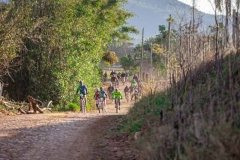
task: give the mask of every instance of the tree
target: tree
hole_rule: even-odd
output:
[[[139,64],[135,62],[133,58],[129,55],[128,56],[124,56],[120,58],[120,63],[123,69],[127,71],[128,69],[128,71],[133,70],[137,70],[137,68]]]
[[[102,58],[103,61],[109,66],[119,61],[119,58],[114,51],[109,51],[107,52],[106,52],[104,56]]]
[[[134,15],[122,9],[122,4],[126,1],[114,1],[110,0],[102,1],[82,1],[70,0],[66,1],[46,0],[37,1],[27,0],[12,0],[10,4],[5,6],[0,17],[0,41],[0,51],[5,53],[10,57],[5,59],[9,59],[8,63],[15,64],[14,70],[8,70],[13,80],[7,89],[12,99],[17,100],[24,100],[28,94],[46,101],[53,100],[54,104],[59,104],[63,106],[70,101],[78,101],[78,97],[74,96],[74,91],[80,79],[83,79],[88,86],[98,86],[100,82],[99,65],[106,50],[106,46],[111,43],[114,39],[121,39],[122,34],[114,34],[126,24],[126,20]],[[131,30],[124,29],[124,33],[131,32]],[[6,64],[0,64],[1,69]],[[5,52],[8,46],[9,47],[8,52]],[[18,61],[22,63],[19,64],[15,63]],[[5,47],[5,51],[1,49]]]

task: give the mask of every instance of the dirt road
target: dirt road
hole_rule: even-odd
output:
[[[97,154],[92,145],[97,143],[93,143],[99,133],[95,133],[107,130],[107,124],[103,125],[101,124],[108,122],[103,118],[112,117],[122,114],[126,114],[132,103],[127,103],[125,99],[122,100],[120,113],[115,113],[114,103],[108,100],[107,105],[108,113],[98,113],[98,111],[91,113],[84,114],[80,113],[59,113],[49,114],[27,115],[8,116],[0,118],[0,160],[79,160],[77,159],[83,160],[94,159]],[[123,92],[123,86],[121,83],[119,89]]]

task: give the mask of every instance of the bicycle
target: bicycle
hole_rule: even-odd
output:
[[[112,85],[115,89],[117,86],[117,82],[116,81],[112,81]]]
[[[136,103],[141,97],[139,93],[137,92],[135,92],[132,94],[131,101],[134,97],[134,102]]]
[[[126,99],[128,103],[129,101],[129,92],[126,92]]]
[[[107,81],[107,77],[104,77],[103,75],[102,80],[104,82],[106,82]]]
[[[122,83],[124,86],[125,82],[125,77],[122,77]]]
[[[98,102],[98,109],[100,114],[100,110],[102,109],[102,112],[107,112],[106,107],[104,103],[104,98],[101,98],[97,100]]]
[[[120,98],[115,98],[115,104],[116,112],[117,114],[120,109]]]
[[[80,110],[82,113],[86,113],[86,102],[84,98],[83,94],[80,94]]]
[[[111,96],[113,92],[113,91],[110,92],[109,90],[108,93],[109,101],[110,99],[112,103],[113,98],[112,100]]]

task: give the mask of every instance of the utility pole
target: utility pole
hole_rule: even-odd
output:
[[[151,56],[150,54],[151,58],[150,60],[151,64],[151,79],[150,79],[152,82],[153,78],[153,72],[152,59],[152,43],[150,44],[151,46]]]
[[[196,54],[195,51],[195,46],[191,44],[196,44],[195,43],[195,35],[194,37],[195,33],[195,10],[196,6],[195,8],[196,4],[196,2],[197,1],[193,0],[193,4],[192,15],[192,31],[190,28],[190,41],[191,45],[190,52],[191,52],[190,55],[190,59],[191,63],[190,61],[191,65],[192,65],[194,54]]]
[[[143,69],[142,71],[143,63],[143,48],[144,34],[144,27],[142,30],[142,44],[141,57],[141,61],[140,74],[139,78],[142,80],[143,76],[142,78],[142,73]]]
[[[170,14],[168,20],[167,18],[168,24],[168,38],[167,53],[167,62],[168,68],[167,66],[167,70],[166,74],[167,72],[166,78],[168,81],[169,67],[169,59],[170,55],[169,55],[170,53],[170,49],[171,43],[170,44],[171,40],[170,42],[171,34],[171,26],[172,18]]]
[[[170,47],[171,43],[170,45],[170,41],[171,35],[170,37],[171,33],[171,15],[169,16],[168,27],[168,41],[167,50],[169,53]]]

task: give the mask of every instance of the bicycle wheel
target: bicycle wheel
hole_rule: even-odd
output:
[[[115,105],[116,109],[116,113],[120,112],[119,111],[119,103],[120,99],[118,97],[115,102],[117,103],[115,103],[116,107]]]
[[[81,100],[81,105],[82,113],[86,113],[86,104],[84,99]]]
[[[128,103],[129,101],[129,92],[126,92],[126,99]]]

